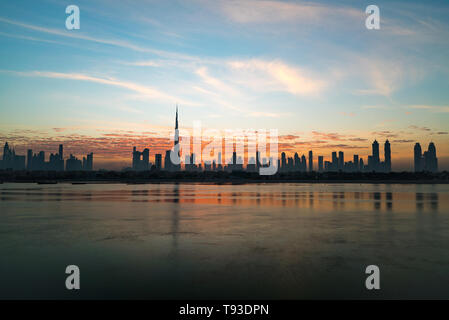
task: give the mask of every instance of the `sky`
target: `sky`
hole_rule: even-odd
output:
[[[131,147],[149,147],[151,158],[169,147],[174,124],[175,106],[179,105],[180,127],[189,131],[198,120],[204,129],[279,129],[279,152],[306,154],[310,150],[328,160],[332,151],[344,151],[346,160],[356,153],[367,160],[373,139],[380,141],[382,154],[384,140],[391,141],[393,170],[411,170],[413,165],[413,146],[418,141],[425,150],[431,140],[436,144],[440,169],[449,169],[449,7],[448,1],[304,1],[212,0],[153,1],[149,0],[30,1],[17,0],[0,2],[0,144],[9,141],[21,155],[29,149],[56,153],[58,144],[63,142],[66,152],[80,157],[94,151],[94,168],[119,169],[131,165]],[[367,30],[365,8],[373,3],[380,8],[380,30]],[[65,7],[76,4],[80,10],[80,30],[67,30]]]

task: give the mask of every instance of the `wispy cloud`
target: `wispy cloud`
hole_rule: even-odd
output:
[[[206,67],[202,67],[197,69],[195,73],[208,85],[214,90],[233,96],[239,95],[239,93],[234,89],[219,79],[210,75],[207,68]]]
[[[58,36],[63,37],[82,40],[108,45],[124,48],[135,51],[140,52],[150,53],[169,58],[188,60],[194,60],[197,58],[191,56],[180,53],[172,52],[146,47],[140,46],[127,41],[94,37],[84,34],[71,32],[64,29],[57,29],[44,27],[13,20],[2,17],[0,17],[0,22],[6,23],[34,31]],[[32,39],[28,39],[28,40],[36,41]]]
[[[235,70],[245,72],[246,76],[251,75],[253,80],[262,79],[264,89],[279,90],[285,91],[295,95],[316,95],[324,89],[326,85],[325,81],[316,77],[309,76],[306,71],[298,67],[289,65],[279,60],[268,61],[257,59],[253,59],[249,60],[238,60],[229,62],[229,65]],[[275,86],[267,89],[267,81],[268,81]]]
[[[430,128],[426,127],[422,127],[414,125],[410,125],[408,128],[415,130],[425,131],[428,132],[433,131]]]
[[[67,73],[44,71],[25,71],[27,72],[18,71],[0,70],[0,72],[13,74],[18,76],[35,77],[39,77],[72,80],[93,82],[123,88],[138,93],[143,96],[152,99],[159,99],[167,101],[171,103],[178,102],[187,105],[197,105],[194,103],[181,98],[172,96],[154,88],[149,86],[146,86],[132,82],[119,80],[114,78],[102,78],[85,74],[73,73]]]

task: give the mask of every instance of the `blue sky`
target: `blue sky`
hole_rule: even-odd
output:
[[[414,141],[420,141],[425,148],[432,139],[436,143],[441,164],[448,167],[449,95],[449,30],[447,21],[449,6],[446,1],[417,2],[413,1],[227,1],[184,0],[172,1],[1,1],[0,9],[0,141],[8,139],[21,150],[27,147],[50,149],[62,140],[67,145],[75,138],[73,153],[87,152],[112,135],[127,148],[132,144],[145,145],[144,133],[151,132],[160,138],[168,136],[168,130],[173,126],[174,106],[180,104],[181,125],[188,128],[198,119],[205,128],[276,128],[283,135],[286,151],[304,153],[311,149],[328,157],[333,149],[366,156],[372,139],[390,139],[397,167],[409,169]],[[81,30],[65,30],[66,5],[77,4],[81,13]],[[365,29],[365,9],[371,3],[380,7],[381,30]],[[119,154],[105,151],[96,158],[105,161],[112,157],[120,158]]]

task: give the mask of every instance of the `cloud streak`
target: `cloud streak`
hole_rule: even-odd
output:
[[[316,95],[322,91],[326,86],[326,82],[316,77],[308,76],[306,72],[300,68],[291,66],[279,60],[268,61],[259,59],[252,59],[250,60],[238,60],[229,62],[230,67],[235,70],[244,72],[252,76],[252,80],[259,79],[264,79],[265,83],[269,82],[275,85],[270,89],[276,91],[276,90],[285,91],[295,95]]]
[[[157,99],[169,101],[170,103],[179,102],[185,105],[197,105],[195,103],[176,97],[170,95],[149,86],[146,86],[132,82],[119,80],[114,78],[102,78],[80,73],[66,73],[46,71],[30,71],[24,72],[20,71],[0,70],[0,72],[13,74],[19,76],[34,77],[38,77],[69,80],[84,81],[102,84],[112,86],[123,88],[140,94],[141,95],[151,99]]]

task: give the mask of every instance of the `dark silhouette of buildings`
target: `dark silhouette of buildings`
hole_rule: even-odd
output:
[[[360,168],[359,156],[355,154],[353,156],[353,170],[351,171],[357,172],[361,169]]]
[[[88,171],[92,171],[93,169],[93,153],[89,153],[86,157],[83,157],[83,170]]]
[[[92,171],[93,169],[93,153],[89,153],[85,158],[84,156],[82,161],[71,154],[70,153],[70,157],[66,160],[66,171]]]
[[[344,152],[340,151],[339,150],[338,157],[338,169],[339,171],[343,171],[344,169],[344,163],[345,165],[344,158]]]
[[[89,154],[81,161],[72,155],[65,162],[63,155],[63,145],[59,144],[59,152],[55,154],[51,153],[47,161],[46,162],[45,152],[41,151],[33,154],[32,149],[27,149],[27,156],[16,155],[15,150],[10,148],[6,141],[3,151],[3,156],[0,162],[0,169],[13,170],[20,171],[18,170],[39,171],[64,171],[64,168],[69,171],[80,170],[89,171],[93,171],[93,153]]]
[[[66,164],[66,171],[81,171],[82,169],[82,161],[77,158],[71,154],[70,153],[70,157],[67,159]]]
[[[433,142],[429,142],[428,150],[422,154],[422,150],[420,144],[416,143],[414,147],[414,166],[415,172],[420,172],[424,171],[433,172],[438,172],[438,159],[436,155],[436,148]]]
[[[372,144],[372,151],[371,162],[372,163],[368,162],[370,172],[371,171],[380,171],[380,165],[379,148],[379,144],[376,139]]]
[[[155,167],[157,170],[161,170],[162,168],[162,154],[156,154],[155,157]]]
[[[368,157],[368,165],[366,166],[360,165],[360,171],[375,172],[391,172],[391,148],[390,144],[388,140],[385,141],[384,148],[384,161],[382,162],[380,161],[379,150],[379,144],[376,139],[372,145],[372,155]]]
[[[331,161],[325,161],[323,156],[318,156],[318,172],[380,172],[387,173],[391,172],[391,147],[390,142],[386,139],[384,146],[384,161],[381,161],[379,154],[379,144],[376,139],[372,144],[372,154],[367,157],[368,163],[366,166],[363,159],[356,154],[353,155],[352,161],[345,162],[344,153],[343,151],[333,151],[331,155]],[[293,166],[291,166],[289,161],[284,152],[281,153],[280,172],[287,172],[291,171],[304,172],[308,171],[313,173],[313,151],[309,151],[309,161],[308,170],[306,170],[306,159],[304,155],[300,158],[299,157],[297,151],[294,156]],[[429,160],[427,161],[429,170],[436,167],[436,154],[434,145],[429,146],[429,150],[427,157]]]
[[[132,160],[132,169],[136,171],[143,171],[148,170],[150,169],[149,154],[149,149],[147,148],[144,149],[143,152],[136,151],[136,147],[133,147]]]
[[[0,161],[0,169],[15,170],[44,171],[93,171],[93,153],[88,154],[80,160],[71,154],[65,162],[63,154],[63,144],[59,145],[59,152],[55,154],[51,153],[47,162],[44,150],[34,154],[31,149],[27,149],[27,156],[16,155],[15,149],[6,142],[3,149],[3,155]],[[325,161],[322,155],[318,155],[318,162],[316,170],[320,172],[342,172],[391,173],[392,167],[391,144],[387,139],[384,144],[384,162],[380,158],[379,143],[375,139],[372,145],[372,154],[365,160],[355,153],[351,161],[345,162],[344,151],[333,151],[330,161]],[[198,161],[196,154],[185,155],[184,170],[193,172],[210,171],[225,171],[230,172],[237,171],[258,172],[260,167],[269,167],[274,158],[260,158],[260,153],[257,149],[254,155],[248,154],[248,161],[244,167],[243,158],[237,155],[235,143],[231,163],[223,165],[221,152],[218,152],[218,159],[209,160],[204,162]],[[166,151],[163,164],[162,154],[156,154],[154,160],[154,167],[150,162],[150,150],[146,148],[141,152],[137,151],[136,147],[133,147],[132,158],[132,168],[127,168],[136,171],[162,170],[169,171],[181,171],[181,163],[172,164],[173,151],[180,157],[178,122],[178,106],[176,108],[174,143],[173,149]],[[313,150],[309,150],[307,160],[304,154],[300,157],[297,151],[293,157],[287,157],[285,152],[281,152],[281,157],[277,160],[278,172],[282,173],[297,172],[314,172]],[[435,144],[430,142],[427,150],[423,154],[420,144],[416,143],[414,147],[414,172],[420,172],[424,171],[432,173],[438,172],[438,161]]]
[[[313,152],[311,151],[309,151],[309,172],[312,172],[313,170]]]
[[[32,149],[28,149],[27,154],[27,170],[32,171],[64,171],[63,145],[61,144],[59,147],[59,153],[55,154],[51,153],[48,162],[45,161],[45,152],[41,151],[34,155]]]
[[[388,140],[387,139],[384,145],[384,171],[387,172],[391,172],[391,148],[390,144]]]
[[[25,156],[16,155],[14,147],[12,150],[9,146],[7,141],[6,141],[3,151],[3,155],[1,163],[0,168],[4,169],[17,170],[24,170],[25,168]]]
[[[169,171],[178,171],[181,169],[180,158],[179,134],[178,123],[178,106],[176,106],[175,128],[174,139],[174,145],[173,150],[167,150],[165,154],[164,163],[164,170]],[[173,152],[174,153],[173,157],[178,160],[179,163],[173,163],[173,162],[171,157]]]
[[[414,147],[414,170],[415,172],[419,172],[423,171],[424,168],[423,163],[422,149],[421,148],[420,143],[416,143]]]
[[[324,170],[324,164],[323,160],[324,160],[323,156],[318,156],[318,170],[319,172],[323,172]]]

